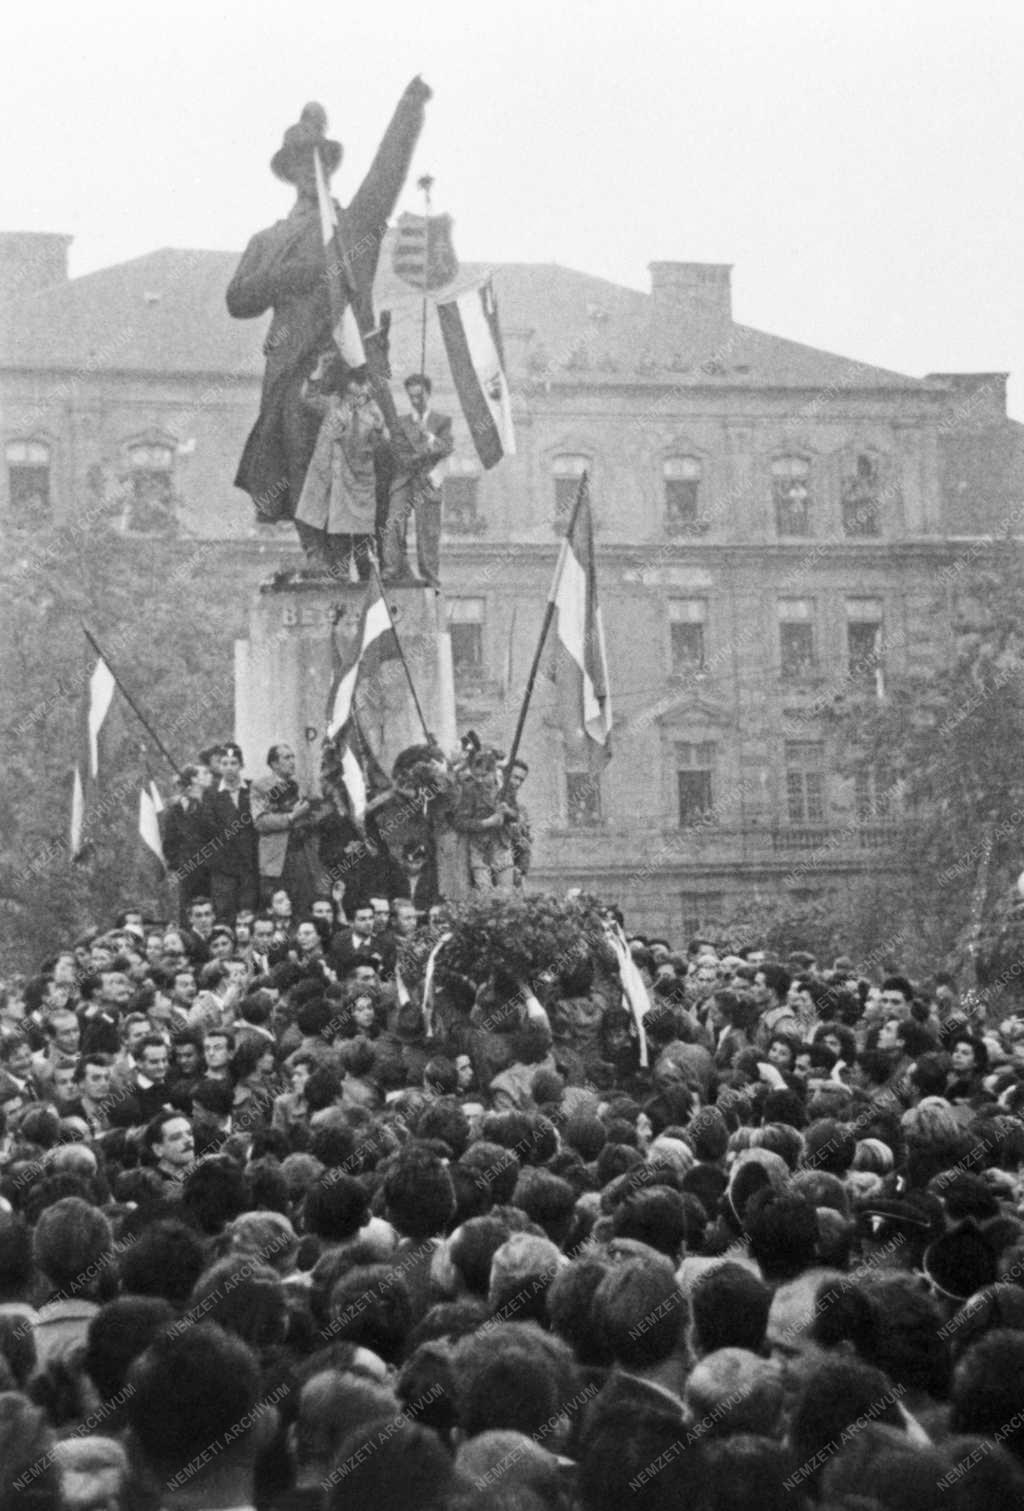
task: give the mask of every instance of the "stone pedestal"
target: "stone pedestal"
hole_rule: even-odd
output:
[[[317,787],[328,700],[340,656],[348,657],[366,594],[366,586],[281,574],[262,586],[250,611],[249,638],[235,643],[235,736],[244,751],[249,776],[263,775],[267,750],[274,743],[291,743],[297,754],[297,777],[302,788]],[[446,752],[457,744],[450,644],[442,595],[423,587],[395,586],[385,592],[426,723]],[[357,695],[357,710],[364,733],[388,774],[398,751],[425,738],[400,660],[388,659],[362,680]]]

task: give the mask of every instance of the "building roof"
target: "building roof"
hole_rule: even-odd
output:
[[[939,385],[873,367],[725,320],[712,344],[681,315],[669,317],[653,296],[555,264],[462,264],[457,286],[464,287],[493,271],[510,370],[520,380],[531,377],[539,382],[636,383],[764,387],[925,390]],[[223,295],[239,258],[237,253],[164,248],[79,278],[55,284],[8,304],[0,321],[0,365],[22,369],[213,375],[254,378],[263,371],[262,343],[268,318],[240,322],[228,316]],[[396,279],[390,268],[390,248],[385,241],[376,291],[377,307],[392,309],[392,363],[396,374],[420,367],[421,300],[415,291]],[[436,319],[428,318],[426,367],[436,373],[446,370]]]

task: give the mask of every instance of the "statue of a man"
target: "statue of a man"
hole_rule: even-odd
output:
[[[285,133],[282,145],[271,161],[272,172],[296,188],[296,201],[287,218],[256,234],[249,243],[227,290],[227,308],[234,318],[255,318],[272,308],[273,317],[264,346],[266,362],[259,415],[245,446],[234,483],[252,497],[259,520],[270,521],[293,517],[316,442],[320,418],[302,399],[302,386],[333,337],[327,266],[334,249],[324,246],[317,196],[313,150],[318,150],[328,178],[343,158],[341,144],[326,137],[326,115],[320,105],[311,104]],[[407,86],[365,178],[347,209],[334,204],[345,258],[341,278],[362,333],[373,329],[372,289],[383,235],[406,177],[431,90],[418,76]]]

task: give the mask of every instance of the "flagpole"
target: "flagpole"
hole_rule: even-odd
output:
[[[580,478],[574,503],[567,528],[563,537],[552,586],[545,609],[538,643],[529,672],[510,750],[505,765],[505,774],[502,786],[502,797],[506,794],[511,777],[512,769],[518,753],[546,639],[554,616],[558,588],[566,556],[580,510],[587,493],[588,474],[585,470]]]
[[[332,329],[336,329],[347,302],[351,303],[352,313],[362,342],[367,368],[376,400],[383,413],[392,441],[398,435],[399,423],[396,406],[388,382],[389,375],[382,350],[375,339],[380,331],[368,329],[368,322],[362,319],[354,301],[346,301],[343,292],[343,278],[353,266],[341,224],[334,210],[330,195],[329,181],[319,147],[312,148],[318,178],[324,187],[324,202],[320,206],[323,234],[326,228],[323,224],[324,217],[330,214],[330,239],[334,254],[334,260],[328,255],[326,235],[324,239],[325,267]]]
[[[430,267],[429,260],[431,192],[434,181],[433,177],[428,174],[418,178],[417,185],[423,192],[425,205],[424,232],[424,261],[423,292],[421,314],[421,349],[419,372],[424,375],[426,368],[427,297],[430,280]]]
[[[425,718],[391,611],[375,557],[371,557],[371,563],[376,583],[386,610],[400,660],[405,673],[416,710],[425,737],[428,743],[432,743],[432,737],[426,723]]]
[[[170,754],[148,720],[144,715],[126,687],[106,652],[101,648],[96,638],[82,620],[81,625],[84,635],[99,657],[105,662],[116,684],[136,717],[177,776],[181,777],[181,771],[177,762]]]

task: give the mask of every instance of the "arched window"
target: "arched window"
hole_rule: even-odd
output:
[[[574,505],[581,476],[590,469],[591,464],[589,456],[575,453],[563,453],[555,457],[553,463],[553,472],[555,503],[555,524],[561,531],[567,525]]]
[[[31,525],[48,517],[51,506],[51,448],[42,441],[18,440],[6,444],[6,457],[11,517],[16,525]]]
[[[772,487],[777,533],[781,536],[809,536],[811,532],[810,464],[804,457],[789,455],[776,458],[772,463]]]
[[[663,464],[663,477],[665,524],[668,534],[696,533],[700,527],[700,491],[704,465],[698,457],[686,455],[666,459]]]

